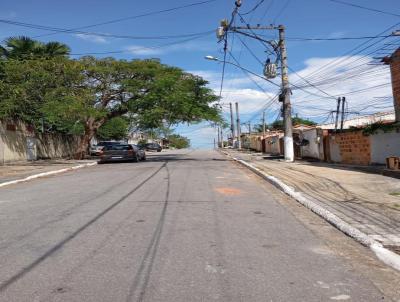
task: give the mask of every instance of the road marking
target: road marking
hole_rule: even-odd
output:
[[[335,300],[339,301],[340,299],[340,301],[345,300],[349,300],[350,298],[350,296],[346,295],[337,295],[339,296],[335,296],[330,298],[331,300]]]
[[[4,203],[8,203],[12,201],[6,200],[0,200],[0,204]]]
[[[225,195],[237,195],[241,194],[241,191],[239,189],[226,187],[222,187],[214,189],[219,193]]]

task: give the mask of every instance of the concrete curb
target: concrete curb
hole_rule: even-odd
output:
[[[266,180],[303,205],[327,221],[341,231],[365,246],[369,247],[381,261],[393,268],[400,271],[400,255],[397,254],[385,248],[382,244],[368,236],[368,235],[353,227],[334,214],[304,196],[302,192],[298,192],[293,188],[287,185],[276,177],[269,175],[246,161],[233,157],[228,153],[223,151],[221,152],[249,169]]]
[[[29,181],[35,179],[44,177],[58,174],[79,169],[92,166],[97,165],[97,162],[93,162],[91,163],[83,164],[67,168],[46,172],[41,173],[32,175],[25,178],[15,180],[2,183],[0,183],[0,188],[3,187],[10,185]]]

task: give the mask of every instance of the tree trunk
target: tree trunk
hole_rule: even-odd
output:
[[[101,125],[102,124],[96,123],[95,124],[95,120],[93,118],[89,118],[86,122],[84,128],[84,134],[78,146],[77,150],[75,154],[75,159],[84,159],[85,156],[90,145],[90,141],[94,136],[97,130]]]

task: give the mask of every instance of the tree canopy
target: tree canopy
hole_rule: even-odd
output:
[[[25,36],[20,36],[18,37],[10,37],[5,40],[0,48],[0,57],[4,59],[26,59],[45,58],[49,58],[59,56],[67,56],[70,52],[70,48],[65,44],[57,42],[50,42],[44,43],[30,38]]]
[[[292,122],[293,126],[299,125],[301,124],[310,126],[314,126],[318,124],[308,119],[306,119],[299,117],[295,116],[297,117],[292,117]],[[283,130],[284,126],[283,124],[283,120],[277,120],[270,124],[266,124],[266,129],[273,130]],[[262,123],[254,126],[255,131],[260,132],[264,131],[263,130],[263,126]]]
[[[179,149],[187,148],[190,147],[190,140],[187,138],[178,134],[173,134],[168,136],[169,146],[172,147]]]
[[[207,81],[173,66],[166,65],[155,59],[147,60],[119,60],[112,58],[98,59],[90,56],[72,60],[63,55],[43,56],[36,55],[36,50],[32,52],[26,49],[37,49],[36,41],[27,39],[14,47],[9,38],[2,50],[3,58],[0,62],[0,118],[9,118],[18,119],[35,126],[39,130],[43,124],[45,131],[81,134],[83,137],[79,152],[85,151],[91,139],[104,124],[101,135],[112,135],[109,132],[111,125],[117,123],[121,126],[122,120],[117,120],[118,117],[128,118],[134,128],[142,130],[158,128],[168,128],[179,123],[193,123],[205,120],[216,122],[222,120],[218,107],[214,105],[218,98],[207,86]],[[30,60],[9,59],[18,57],[16,53],[22,53],[24,58],[27,53],[32,55]],[[40,47],[46,46],[49,54],[53,46],[39,43]],[[54,54],[58,48],[54,45]]]

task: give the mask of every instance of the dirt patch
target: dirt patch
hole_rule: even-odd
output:
[[[214,190],[221,194],[226,195],[237,195],[241,194],[241,190],[235,188],[223,187],[219,187],[221,188],[217,188]]]

